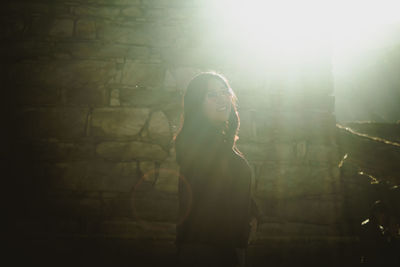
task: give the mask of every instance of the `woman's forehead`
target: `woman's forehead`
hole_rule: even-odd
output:
[[[227,89],[227,88],[226,84],[222,81],[218,79],[210,79],[208,82],[208,91],[218,91],[222,89]]]

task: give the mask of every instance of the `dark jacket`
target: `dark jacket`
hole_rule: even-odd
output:
[[[222,134],[215,134],[197,147],[191,147],[186,154],[177,156],[177,161],[180,166],[181,178],[179,184],[179,220],[177,226],[177,236],[176,241],[177,245],[184,243],[198,243],[229,247],[242,248],[247,247],[250,229],[249,220],[250,222],[252,200],[250,191],[251,187],[251,170],[247,161],[238,153],[234,152]]]

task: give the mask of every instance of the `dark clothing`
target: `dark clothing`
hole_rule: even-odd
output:
[[[234,248],[247,248],[250,229],[249,223],[251,214],[251,170],[246,160],[238,153],[234,152],[228,143],[224,140],[224,136],[216,134],[203,143],[185,150],[186,154],[177,157],[182,178],[179,183],[179,209],[180,221],[177,225],[177,234],[176,243],[178,247],[183,244],[199,244],[210,245],[221,251],[225,251],[225,255],[233,255]]]
[[[198,244],[183,244],[179,247],[177,263],[177,266],[182,267],[193,267],[197,266],[202,267],[229,267],[238,266],[239,264],[238,256],[233,249],[225,247],[219,247],[210,245]]]

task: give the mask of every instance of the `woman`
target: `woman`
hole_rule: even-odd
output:
[[[219,74],[211,72],[204,72],[191,79],[184,97],[184,109],[182,126],[175,140],[177,159],[180,168],[181,178],[179,184],[179,212],[180,220],[177,226],[177,234],[176,243],[178,250],[178,261],[181,266],[244,266],[244,257],[249,237],[251,216],[259,217],[250,193],[251,185],[251,170],[246,160],[236,147],[236,143],[239,126],[239,118],[236,106],[236,97],[225,78]]]

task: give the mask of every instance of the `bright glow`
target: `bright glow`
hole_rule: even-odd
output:
[[[225,38],[239,48],[261,52],[274,55],[279,54],[280,60],[291,59],[317,53],[323,48],[330,45],[335,49],[343,50],[362,49],[373,44],[376,34],[384,25],[400,23],[400,1],[396,0],[266,0],[250,0],[246,1],[228,0],[225,1],[212,1],[211,6],[215,20],[211,22],[215,28],[221,27]]]

